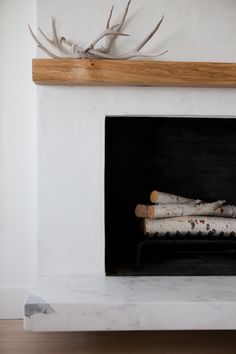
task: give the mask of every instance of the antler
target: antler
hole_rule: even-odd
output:
[[[106,29],[93,41],[84,48],[86,49],[81,48],[78,44],[66,39],[65,37],[59,37],[57,33],[55,21],[55,17],[52,17],[52,39],[50,39],[39,27],[39,31],[46,41],[60,53],[60,56],[54,53],[43,45],[35,35],[32,30],[30,26],[29,27],[30,32],[33,38],[36,42],[39,48],[40,48],[47,54],[51,57],[55,59],[64,58],[93,58],[116,59],[129,59],[135,57],[156,57],[164,54],[168,51],[163,52],[159,54],[153,53],[144,53],[140,51],[146,44],[154,35],[158,30],[163,20],[164,15],[155,27],[147,37],[135,48],[133,50],[117,56],[110,54],[111,49],[115,39],[119,36],[128,36],[128,34],[121,32],[123,26],[125,22],[128,12],[130,6],[131,0],[129,0],[126,7],[124,12],[118,24],[111,26],[110,25],[111,20],[113,12],[114,6],[112,6],[106,25]],[[104,38],[106,38],[105,46],[97,49],[94,47]]]
[[[168,51],[165,51],[159,54],[155,53],[148,53],[140,52],[140,51],[154,35],[158,30],[164,18],[164,15],[162,15],[161,19],[155,27],[147,37],[135,48],[131,51],[123,54],[119,56],[115,56],[108,54],[105,52],[101,50],[91,50],[90,53],[101,57],[101,58],[108,59],[128,59],[136,57],[155,57],[160,56],[166,53]],[[131,0],[128,2],[130,3]]]

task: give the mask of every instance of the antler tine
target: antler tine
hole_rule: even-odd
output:
[[[121,32],[120,31],[126,19],[129,9],[130,5],[132,0],[129,0],[127,4],[126,8],[122,17],[116,30],[117,32]],[[107,37],[106,43],[104,48],[102,50],[103,53],[109,53],[113,44],[114,41],[116,37],[112,36],[113,37]],[[108,25],[110,24],[111,16],[113,12],[114,5],[113,5],[111,13],[108,21]]]
[[[49,43],[55,47],[64,54],[69,55],[70,55],[70,51],[61,44],[62,42],[59,38],[57,34],[56,26],[55,23],[55,19],[52,15],[52,27],[53,39],[50,39],[39,27],[39,30],[42,35]]]
[[[59,41],[57,34],[55,23],[55,19],[52,15],[51,19],[52,23],[52,27],[53,39],[51,39],[42,31],[40,27],[38,28],[40,32],[43,36],[50,44],[55,45],[55,44],[60,42]]]
[[[129,36],[129,34],[118,32],[115,31],[111,29],[109,29],[104,31],[97,37],[97,38],[84,49],[84,52],[88,52],[90,49],[94,49],[94,46],[103,38],[107,36],[114,36],[112,37],[121,36]],[[98,52],[101,50],[97,50]]]
[[[76,45],[72,42],[70,40],[70,44],[64,37],[61,37],[60,40],[57,33],[56,26],[55,17],[52,16],[52,25],[53,41],[58,49],[62,51],[65,54],[70,54],[70,51],[62,45],[63,41],[64,40],[67,45],[70,45],[72,52],[73,52]]]
[[[38,29],[41,34],[50,44],[55,46],[57,42],[58,44],[59,42],[59,41],[56,30],[55,24],[55,20],[53,16],[51,17],[52,23],[52,27],[53,39],[51,39],[44,33],[40,27]]]
[[[120,24],[118,28],[118,30],[119,32],[122,27],[126,19],[130,5],[132,0],[129,0],[126,7],[125,11],[121,19],[121,21],[119,21]]]
[[[161,19],[149,35],[135,48],[135,51],[139,52],[144,46],[154,35],[158,30],[164,18],[164,15],[162,15]]]
[[[110,11],[109,17],[107,21],[106,28],[107,29],[109,29],[110,25],[110,20],[111,20],[114,8],[114,5],[113,5]]]
[[[55,21],[55,17],[52,16],[51,18],[52,22],[52,26],[53,40],[55,43],[60,44],[60,41],[58,36],[57,33]]]
[[[40,27],[38,27],[38,29],[42,36],[51,44],[53,44],[53,40],[52,40],[44,33]]]
[[[33,38],[37,44],[39,48],[41,48],[46,54],[55,59],[61,59],[62,57],[56,55],[45,47],[37,38],[31,28],[30,25],[28,25],[30,32]]]

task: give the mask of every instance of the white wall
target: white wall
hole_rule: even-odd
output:
[[[0,127],[0,318],[16,318],[22,316],[23,302],[31,286],[36,273],[36,90],[31,80],[31,60],[35,55],[35,46],[28,32],[27,23],[31,23],[35,27],[36,17],[36,0],[0,0]]]

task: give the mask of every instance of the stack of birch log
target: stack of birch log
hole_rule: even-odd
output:
[[[195,235],[230,236],[236,236],[236,206],[229,205],[225,205],[225,200],[221,200],[214,202],[208,203],[200,200],[196,200],[157,191],[153,191],[150,196],[150,199],[153,204],[148,205],[138,204],[135,209],[135,215],[138,217],[143,219],[143,230],[145,235],[150,236],[165,236],[166,234],[177,235],[185,235],[190,236]]]

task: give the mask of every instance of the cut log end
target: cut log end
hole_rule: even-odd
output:
[[[149,206],[147,209],[147,216],[150,218],[154,218],[155,214],[155,208],[153,206]]]
[[[150,197],[151,202],[153,203],[157,203],[158,201],[158,191],[152,191]]]
[[[135,209],[135,213],[136,217],[142,218],[146,218],[147,216],[147,210],[148,206],[146,205],[138,204]]]

